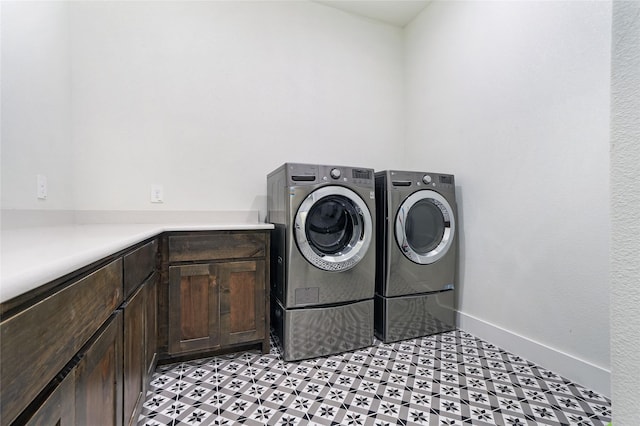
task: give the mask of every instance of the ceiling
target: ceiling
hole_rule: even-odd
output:
[[[426,7],[430,0],[313,0],[316,2],[354,14],[384,22],[399,27],[403,27],[411,21]]]

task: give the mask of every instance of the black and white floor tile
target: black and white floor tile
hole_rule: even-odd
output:
[[[152,379],[138,425],[171,426],[196,425],[453,425],[607,425],[611,420],[611,400],[532,363],[462,331],[456,331],[390,344],[377,341],[372,347],[327,357],[297,362],[283,362],[275,345],[269,354],[263,355],[256,351],[214,357],[176,364],[159,366]]]

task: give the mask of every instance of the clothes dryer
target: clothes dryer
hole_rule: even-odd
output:
[[[377,246],[375,312],[375,335],[385,342],[398,341],[455,329],[454,285],[457,265],[457,213],[454,176],[448,174],[402,171],[383,171],[375,174],[377,221]]]
[[[375,290],[375,198],[374,173],[372,169],[352,167],[287,163],[268,175],[268,221],[274,224],[271,253],[272,326],[282,348],[284,360],[296,360],[327,355],[368,346],[373,343],[373,298]]]

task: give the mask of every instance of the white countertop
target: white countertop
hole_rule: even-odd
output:
[[[110,255],[166,231],[242,230],[250,230],[273,229],[273,225],[266,223],[186,223],[154,224],[95,224],[28,227],[2,230],[0,250],[0,302],[4,302]]]

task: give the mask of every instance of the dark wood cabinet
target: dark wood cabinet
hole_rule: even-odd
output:
[[[167,350],[169,357],[202,352],[223,350],[246,344],[259,345],[264,353],[269,351],[268,294],[268,278],[267,261],[269,242],[269,231],[219,231],[215,232],[173,233],[168,236],[168,287],[166,309],[168,324]]]
[[[209,231],[181,232],[169,233],[168,238],[169,250],[168,254],[170,263],[185,262],[196,262],[214,260],[223,260],[248,258],[252,259],[265,258],[268,254],[269,231]]]
[[[123,305],[124,324],[123,339],[123,378],[123,396],[124,424],[128,425],[135,423],[137,407],[141,406],[142,402],[144,385],[146,380],[146,355],[145,351],[146,339],[146,286],[142,285]]]
[[[75,422],[79,425],[89,425],[96,424],[121,426],[123,417],[123,382],[122,378],[123,352],[123,341],[122,337],[123,323],[123,312],[118,309],[97,334],[80,356],[81,358],[76,368],[75,401]]]
[[[156,272],[148,279],[146,286],[147,297],[146,302],[146,330],[145,365],[147,377],[150,377],[154,371],[158,358],[158,340],[157,336],[158,332],[158,295],[158,285],[160,275]]]
[[[135,425],[143,402],[149,379],[158,361],[257,347],[269,352],[269,246],[270,230],[245,231],[217,231],[169,232],[108,256],[56,280],[33,292],[0,304],[0,426],[13,424],[46,425]]]
[[[169,286],[169,353],[178,354],[219,347],[219,295],[217,269],[215,264],[197,264],[194,265],[173,266],[169,268],[170,281]]]
[[[154,239],[124,255],[123,259],[124,275],[123,279],[124,293],[125,298],[129,297],[150,275],[156,269],[158,246],[158,240]]]
[[[157,260],[157,240],[153,240],[132,251],[124,256],[124,285],[125,293],[129,296],[122,305],[123,317],[123,425],[134,425],[141,410],[149,377],[155,367],[156,357],[156,307],[157,299],[154,294],[159,275],[155,272]]]
[[[117,253],[58,280],[55,289],[44,296],[38,290],[32,301],[23,296],[24,306],[18,309],[11,302],[2,306],[3,315],[0,324],[0,425],[18,424],[41,425],[86,425],[99,424],[112,425],[135,424],[145,395],[147,383],[157,361],[157,286],[160,276],[157,271],[158,251],[157,238]]]
[[[46,392],[55,376],[63,369],[122,302],[122,259],[117,259],[98,268],[83,278],[73,280],[61,290],[32,305],[10,317],[0,323],[0,388],[1,410],[0,417],[2,425],[11,423],[41,392]]]
[[[217,265],[220,278],[220,338],[221,344],[226,346],[268,339],[269,330],[265,328],[266,321],[265,302],[266,293],[265,284],[265,260],[228,262]]]
[[[26,423],[27,426],[73,426],[76,424],[75,417],[75,367],[65,376],[61,383],[57,385],[53,391],[40,406],[30,419]]]

